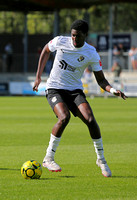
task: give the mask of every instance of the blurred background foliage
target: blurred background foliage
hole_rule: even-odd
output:
[[[88,13],[89,14],[89,18],[90,32],[108,32],[109,30],[109,5],[99,5],[97,6],[92,6],[88,9],[64,9],[60,10],[59,14],[60,18],[60,33],[66,33],[66,34],[70,32],[70,26],[73,21],[77,19],[84,19],[86,14]],[[113,8],[114,10],[114,20],[113,18],[114,23],[113,30],[116,32],[128,32],[137,31],[137,4],[124,4],[120,3],[122,4],[114,4]],[[54,12],[31,12],[27,14],[28,22],[28,33],[31,34],[50,34],[53,32],[54,20]],[[24,19],[25,21],[24,13],[18,12],[8,12],[2,11],[4,12],[0,12],[0,34],[6,33],[11,34],[15,33],[18,34],[22,34],[24,31]]]

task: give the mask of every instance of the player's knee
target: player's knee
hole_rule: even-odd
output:
[[[88,125],[93,124],[95,120],[94,120],[93,116],[88,116],[87,120],[86,120]]]
[[[93,129],[98,127],[98,125],[94,117],[93,116],[89,116],[87,120],[87,124],[89,128],[90,127],[93,128]]]
[[[59,122],[61,126],[65,126],[69,123],[70,117],[70,113],[66,113],[68,114],[63,114],[59,119],[58,124]]]
[[[99,130],[99,128],[98,124],[95,119],[94,117],[90,122],[90,125],[89,126],[94,130]]]

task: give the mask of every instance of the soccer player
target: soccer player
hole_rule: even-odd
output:
[[[125,100],[127,98],[124,93],[111,87],[111,86],[105,78],[102,69],[102,65],[99,56],[94,47],[90,45],[85,42],[88,32],[89,27],[86,21],[82,20],[75,20],[71,26],[71,37],[65,36],[58,36],[53,39],[46,44],[41,53],[39,60],[35,83],[34,84],[33,91],[38,91],[38,87],[41,81],[41,76],[47,61],[49,57],[50,53],[56,51],[56,54],[51,72],[46,85],[46,97],[57,118],[57,122],[54,126],[51,133],[50,138],[49,144],[43,162],[43,166],[47,168],[51,171],[61,171],[61,167],[54,161],[54,157],[55,153],[60,141],[62,134],[70,119],[70,111],[74,114],[72,115],[79,117],[87,126],[94,145],[97,156],[96,164],[101,168],[102,174],[106,177],[111,177],[112,175],[110,170],[104,157],[104,153],[103,146],[100,129],[95,118],[91,108],[89,104],[86,99],[83,89],[81,79],[83,73],[86,67],[90,65],[92,66],[92,70],[99,85],[104,90],[122,98]]]

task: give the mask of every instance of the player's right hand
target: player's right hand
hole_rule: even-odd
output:
[[[36,78],[35,83],[34,81],[33,91],[39,92],[38,91],[38,87],[41,81],[41,78]]]

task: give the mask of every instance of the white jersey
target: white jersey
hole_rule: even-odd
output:
[[[46,89],[52,88],[57,89],[73,90],[78,89],[83,89],[81,78],[86,67],[91,66],[93,71],[98,71],[102,70],[102,66],[101,63],[100,58],[94,47],[90,45],[85,42],[83,46],[81,48],[77,48],[73,45],[71,37],[62,36],[58,36],[51,40],[48,44],[49,50],[52,52],[56,51],[56,54],[52,69],[46,85]]]

